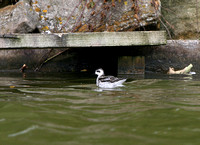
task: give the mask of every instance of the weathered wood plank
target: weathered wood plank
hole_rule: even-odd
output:
[[[53,48],[74,47],[96,47],[117,46],[123,46],[144,45],[161,45],[166,44],[167,40],[166,39],[166,32],[164,31],[136,31],[132,32],[104,32],[82,33],[74,33],[52,34],[15,34],[9,37],[6,37],[6,35],[1,36],[0,39],[0,48],[8,49],[11,48]]]
[[[145,72],[145,57],[143,56],[121,56],[119,57],[118,58],[118,75],[123,75],[138,74],[144,74]]]

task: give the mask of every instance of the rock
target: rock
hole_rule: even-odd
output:
[[[95,0],[69,0],[63,1],[57,0],[51,1],[53,0],[47,0],[43,1],[33,0],[32,6],[35,11],[40,15],[40,19],[38,27],[41,32],[49,33],[77,32],[89,32],[112,31],[132,31],[138,28],[147,26],[152,24],[157,25],[157,20],[160,15],[160,9],[161,5],[160,0],[128,0],[124,1],[120,0],[111,1]]]
[[[1,33],[24,33],[31,32],[37,27],[40,32],[51,33],[76,32],[90,32],[113,31],[132,31],[150,25],[158,25],[158,20],[157,20],[160,15],[160,9],[161,5],[160,0],[128,0],[124,1],[120,0],[117,1],[90,0],[68,0],[64,1],[58,0],[47,0],[43,1],[33,0],[22,0],[15,5],[11,5],[4,8],[0,9],[0,18],[1,20],[0,25]]]
[[[194,0],[190,0],[190,2],[187,1],[189,0],[174,1],[170,0],[161,0],[163,8],[162,10],[162,14],[164,19],[163,21],[170,31],[173,37],[171,38],[176,39],[199,39],[200,25],[200,1]],[[167,22],[164,21],[167,20]]]
[[[9,5],[14,4],[19,0],[0,0],[0,8],[2,8]]]
[[[0,10],[0,34],[11,33],[26,33],[31,32],[37,28],[38,20],[38,15],[32,9],[29,3],[25,2],[21,1],[23,2],[19,2],[15,5],[10,5],[1,9]]]

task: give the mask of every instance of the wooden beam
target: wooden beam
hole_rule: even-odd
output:
[[[164,31],[134,31],[132,32],[102,32],[80,33],[68,33],[40,34],[14,34],[0,35],[0,49],[8,49],[12,48],[16,49],[23,48],[39,48],[43,49],[48,48],[54,48],[75,47],[96,47],[117,46],[123,46],[144,45],[162,45],[166,44],[167,40],[166,39],[166,32]]]
[[[123,75],[138,74],[144,74],[145,72],[145,57],[143,56],[121,56],[119,57],[118,58],[118,75]]]

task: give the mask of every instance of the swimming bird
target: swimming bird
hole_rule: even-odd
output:
[[[100,68],[101,69],[97,69],[95,72],[96,75],[98,75],[96,80],[96,84],[98,87],[105,88],[113,88],[123,86],[122,84],[126,81],[126,79],[114,77],[115,76],[105,76],[104,74],[104,70]]]

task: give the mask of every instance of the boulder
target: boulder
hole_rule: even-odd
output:
[[[157,26],[158,22],[158,18],[160,15],[160,9],[161,5],[160,0],[114,0],[110,1],[106,0],[65,0],[67,1],[53,0],[55,1],[49,0],[41,1],[33,0],[33,9],[39,13],[40,17],[40,21],[38,27],[42,32],[90,32],[113,31],[132,31],[152,24]]]
[[[31,32],[37,28],[38,20],[39,17],[37,13],[35,13],[29,3],[25,2],[21,1],[23,2],[19,2],[14,5],[10,5],[1,9],[0,10],[0,34],[11,33],[26,33]]]
[[[40,32],[49,33],[81,32],[90,32],[113,31],[132,31],[141,28],[146,30],[145,26],[153,25],[157,27],[161,4],[160,0],[103,0],[68,0],[64,1],[58,0],[47,0],[43,1],[35,0],[21,0],[14,5],[10,5],[1,9],[0,10],[0,33],[24,33],[31,32],[37,28]],[[153,26],[150,30],[154,29]]]

